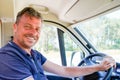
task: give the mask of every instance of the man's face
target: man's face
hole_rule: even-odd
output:
[[[14,37],[13,41],[21,47],[24,48],[31,48],[38,40],[40,35],[41,21],[41,20],[34,17],[30,17],[26,15],[23,15],[20,19],[18,23],[14,25]]]

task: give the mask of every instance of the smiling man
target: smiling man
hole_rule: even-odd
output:
[[[44,73],[44,70],[49,72],[57,74],[61,76],[72,77],[82,76],[90,74],[95,72],[100,71],[106,70],[115,65],[115,62],[113,58],[109,57],[108,57],[105,59],[99,64],[93,65],[93,66],[75,67],[67,67],[58,65],[53,63],[45,58],[41,53],[37,51],[32,49],[32,48],[38,40],[40,36],[41,27],[42,23],[42,19],[40,13],[30,7],[27,7],[18,13],[15,24],[14,24],[13,28],[14,33],[13,40],[8,42],[5,46],[0,49],[0,80],[47,80],[47,79]]]

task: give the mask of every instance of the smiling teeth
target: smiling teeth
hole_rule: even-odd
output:
[[[26,37],[31,40],[36,40],[32,37]]]

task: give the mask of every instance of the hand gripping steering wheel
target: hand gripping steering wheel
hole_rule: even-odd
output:
[[[96,54],[92,54],[83,59],[78,65],[79,66],[90,65],[99,64],[99,62],[95,60],[98,58],[98,57],[104,59],[102,58],[106,56],[106,54],[100,53],[94,53]],[[113,69],[113,67],[112,67],[106,71],[101,71],[101,72],[106,74],[99,78],[103,78],[101,79],[96,79],[99,80],[108,80],[112,73]],[[98,70],[98,72],[99,72],[99,71]]]

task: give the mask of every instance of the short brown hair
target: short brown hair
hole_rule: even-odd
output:
[[[40,13],[36,10],[31,7],[25,7],[24,9],[19,12],[18,13],[16,18],[16,22],[14,23],[18,23],[22,15],[26,14],[30,16],[31,17],[35,17],[39,19],[41,19],[42,22],[42,18]]]

